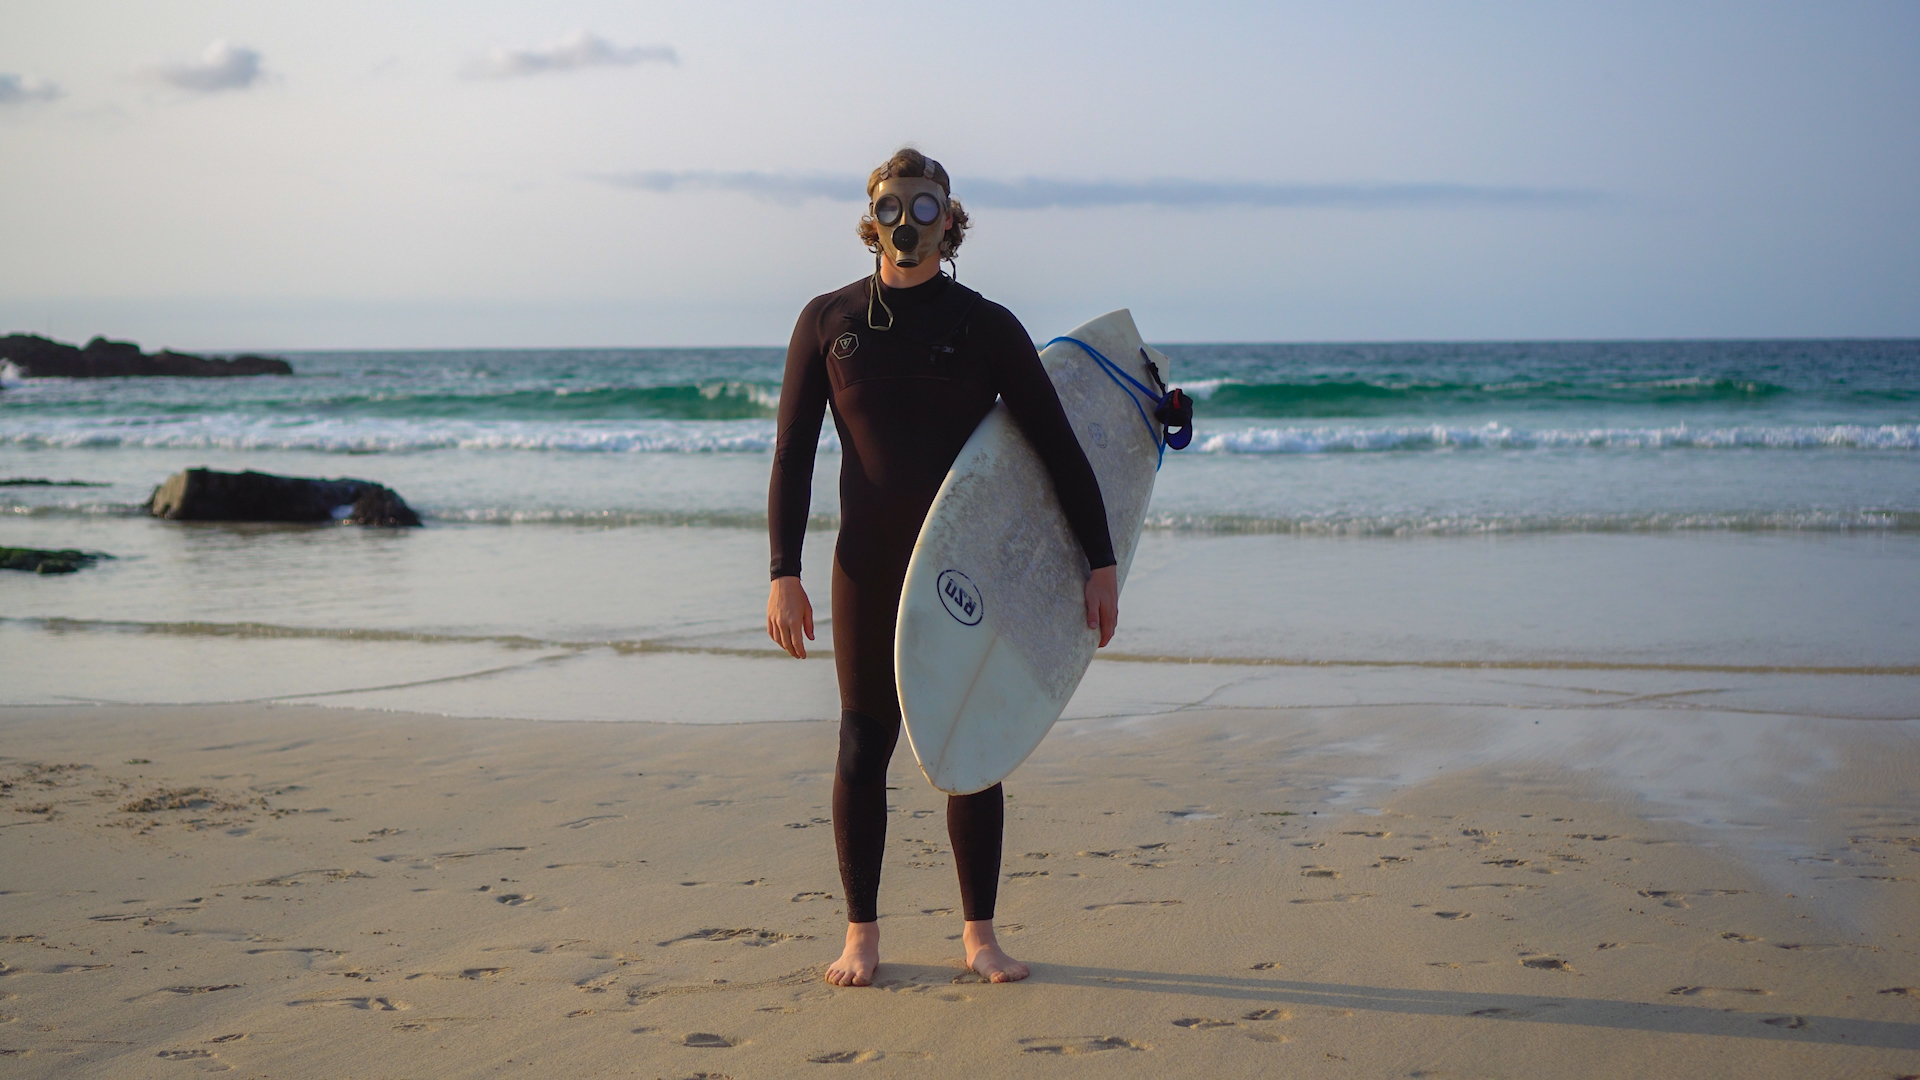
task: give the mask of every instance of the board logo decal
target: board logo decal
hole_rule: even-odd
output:
[[[839,336],[833,345],[832,354],[836,359],[844,359],[850,356],[858,349],[860,342],[856,334],[852,332],[846,332]]]
[[[982,620],[984,613],[984,604],[977,586],[962,572],[948,568],[937,577],[936,584],[940,601],[951,616],[964,625],[973,626]]]
[[[1103,425],[1095,421],[1089,423],[1087,427],[1088,436],[1097,447],[1103,448],[1107,447],[1107,434]]]

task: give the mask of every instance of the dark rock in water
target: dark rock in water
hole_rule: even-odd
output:
[[[21,487],[30,486],[53,487],[110,487],[108,483],[73,480],[58,481],[42,478],[11,477],[13,478],[0,478],[0,487]]]
[[[292,366],[282,359],[252,355],[212,359],[163,349],[155,354],[143,354],[136,344],[95,337],[83,349],[30,334],[13,334],[0,339],[0,362],[10,362],[27,377],[222,377],[273,374],[292,375]]]
[[[49,574],[71,573],[90,565],[102,558],[113,558],[102,553],[73,550],[47,550],[20,548],[0,547],[0,569]]]
[[[146,506],[150,515],[171,520],[270,522],[337,522],[356,525],[393,526],[420,526],[420,519],[398,494],[379,484],[359,479],[320,479],[285,477],[255,472],[228,473],[205,469],[189,469],[170,477],[154,490]]]

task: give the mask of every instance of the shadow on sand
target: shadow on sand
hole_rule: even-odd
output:
[[[1721,1036],[1795,1043],[1832,1044],[1899,1049],[1920,1049],[1920,1024],[1731,1009],[1674,1003],[1568,997],[1415,990],[1345,984],[1288,981],[1251,977],[1188,974],[1033,963],[1035,983],[1182,994],[1265,1004],[1290,1004],[1423,1015],[1475,1017],[1495,1021],[1568,1024],[1680,1034]]]

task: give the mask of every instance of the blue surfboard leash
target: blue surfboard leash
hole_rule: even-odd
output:
[[[1156,472],[1162,466],[1166,447],[1171,443],[1176,450],[1186,448],[1191,438],[1191,407],[1183,393],[1177,389],[1168,390],[1165,394],[1158,393],[1136,379],[1092,346],[1079,339],[1063,335],[1050,340],[1043,348],[1058,342],[1066,342],[1076,345],[1092,357],[1107,376],[1125,392],[1148,429],[1157,449]],[[1186,412],[1185,430],[1164,433],[1149,416],[1134,390],[1138,391],[1155,404],[1155,414],[1159,413],[1172,403]],[[1179,441],[1174,441],[1177,433]]]

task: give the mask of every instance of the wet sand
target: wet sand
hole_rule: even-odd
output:
[[[939,806],[902,748],[882,896],[883,962],[875,988],[834,989],[820,979],[844,926],[826,810],[835,728],[822,721],[712,725],[466,719],[292,705],[12,707],[0,718],[0,1046],[8,1076],[188,1077],[207,1070],[280,1077],[523,1075],[780,1078],[856,1063],[860,1075],[1408,1076],[1897,1076],[1920,1072],[1920,738],[1907,679],[1865,681],[1845,708],[1820,709],[1845,679],[1714,675],[1717,705],[1688,703],[1692,676],[1579,672],[1294,672],[1282,710],[1255,675],[1179,670],[1217,687],[1173,714],[1141,708],[1139,688],[1095,692],[1012,779],[1000,919],[1007,948],[1035,968],[1026,984],[985,986],[961,968],[954,873]]]

